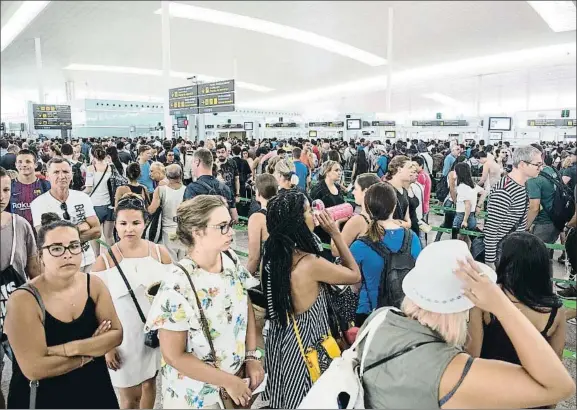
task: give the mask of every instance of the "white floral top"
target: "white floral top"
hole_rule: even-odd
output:
[[[220,369],[235,374],[244,362],[248,309],[247,289],[260,284],[240,263],[236,263],[222,253],[223,271],[220,275],[200,269],[193,269],[193,262],[187,259],[180,260],[180,264],[187,269],[195,286],[208,323]],[[210,356],[210,347],[203,332],[196,300],[187,277],[180,268],[176,267],[161,285],[151,307],[144,330],[165,329],[173,331],[188,331],[188,337],[186,350],[205,362]],[[218,387],[188,378],[162,360],[161,364],[163,408],[201,408],[219,403]]]

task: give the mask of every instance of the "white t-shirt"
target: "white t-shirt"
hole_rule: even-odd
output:
[[[69,190],[69,195],[66,201],[67,210],[70,217],[70,222],[77,225],[83,222],[88,218],[96,215],[92,202],[89,196],[83,192],[73,190]],[[49,191],[32,200],[31,209],[34,227],[40,226],[42,214],[50,212],[57,213],[63,220],[64,212],[61,208],[61,202],[53,197]],[[83,243],[83,260],[80,267],[82,267],[95,263],[95,254],[89,242]]]
[[[465,201],[467,200],[471,202],[471,213],[475,212],[475,209],[477,205],[478,195],[483,189],[483,188],[477,185],[473,188],[465,184],[462,183],[457,186],[457,197],[456,212],[465,212]]]

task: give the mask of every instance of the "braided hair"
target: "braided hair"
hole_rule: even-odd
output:
[[[267,207],[266,223],[269,236],[264,245],[263,266],[263,289],[268,301],[268,310],[270,318],[278,320],[284,328],[287,324],[287,314],[293,313],[293,306],[291,292],[291,277],[294,251],[297,249],[303,252],[319,256],[322,249],[319,245],[319,241],[305,223],[304,211],[307,200],[304,194],[295,190],[287,190],[287,191],[271,199]]]

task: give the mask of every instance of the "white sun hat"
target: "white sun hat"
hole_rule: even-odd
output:
[[[415,266],[404,278],[402,286],[405,295],[419,307],[430,312],[447,314],[463,312],[470,309],[475,305],[461,293],[465,285],[453,271],[458,265],[458,260],[464,260],[472,255],[464,241],[456,240],[446,240],[433,243],[424,248],[417,258]],[[496,282],[496,273],[486,265],[478,263],[482,271],[491,281]]]

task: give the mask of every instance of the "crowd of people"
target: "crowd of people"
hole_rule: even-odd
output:
[[[13,361],[6,405],[10,408],[154,408],[157,374],[161,375],[163,408],[228,408],[253,405],[255,391],[262,392],[260,403],[267,408],[297,408],[320,377],[367,326],[386,310],[386,317],[378,326],[374,343],[361,343],[359,352],[369,364],[362,378],[366,408],[549,407],[575,394],[575,383],[561,361],[568,323],[574,325],[575,311],[564,309],[562,301],[576,298],[577,244],[577,181],[575,144],[545,142],[513,147],[507,142],[487,146],[483,141],[360,140],[355,141],[302,139],[250,141],[225,138],[196,142],[180,139],[125,138],[25,140],[7,134],[0,141],[1,276],[0,359]],[[232,249],[239,224],[246,225],[249,258],[245,261]],[[562,263],[567,272],[564,283],[553,283],[554,263]],[[432,237],[434,213],[443,214],[440,229]],[[556,262],[551,248],[557,241],[566,246]],[[452,239],[441,240],[447,228]]]

